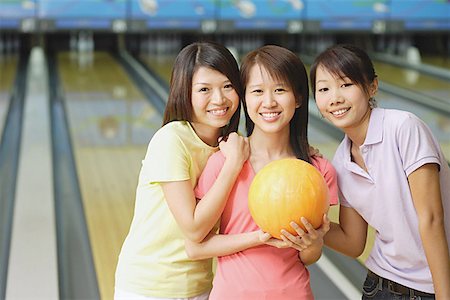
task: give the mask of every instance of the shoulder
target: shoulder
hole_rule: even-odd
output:
[[[168,123],[163,126],[155,133],[155,137],[176,136],[182,134],[190,129],[186,121],[173,121],[169,123]]]
[[[410,142],[414,141],[420,142],[419,139],[426,136],[432,139],[432,134],[430,129],[426,123],[414,114],[410,112],[398,110],[391,109],[386,111],[385,122],[384,126],[385,130],[385,134],[389,137],[389,136],[398,141]]]
[[[331,205],[334,205],[338,203],[338,194],[337,179],[337,175],[336,171],[334,167],[327,159],[318,157],[314,157],[312,161],[314,166],[317,168],[324,178],[329,190],[329,196],[330,196],[329,200]]]
[[[393,109],[385,109],[385,124],[388,126],[385,128],[397,128],[421,125],[423,124],[423,121],[419,119],[416,115],[410,112],[406,111],[399,110]]]
[[[336,174],[336,171],[334,167],[328,159],[322,157],[318,157],[314,156],[312,159],[312,164],[323,174]]]
[[[182,143],[186,138],[190,138],[190,128],[186,121],[173,121],[166,124],[159,129],[154,135],[151,140],[151,144],[161,145],[162,144]]]

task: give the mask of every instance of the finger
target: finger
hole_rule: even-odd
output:
[[[330,229],[330,221],[327,215],[328,214],[324,214],[323,218],[323,222],[321,228],[322,233],[325,233],[329,231]]]
[[[301,238],[300,236],[295,236],[288,231],[283,229],[281,231],[281,237],[285,237],[286,238],[290,241],[297,244]]]
[[[259,236],[261,242],[266,242],[271,239],[272,236],[268,233],[261,231],[261,232]]]
[[[307,248],[311,243],[309,240],[309,237],[303,238],[304,237],[296,236],[292,235],[292,234],[285,230],[282,230],[281,238],[286,241],[289,241],[290,243],[290,247],[292,247],[300,251],[301,251]]]
[[[307,248],[306,247],[306,246],[301,243],[301,238],[296,237],[298,238],[295,239],[299,242],[292,242],[287,239],[288,238],[283,235],[283,234],[279,236],[283,239],[283,240],[287,246],[296,249],[297,251],[301,251]]]
[[[227,138],[227,136],[220,136],[218,139],[219,144],[222,142],[226,142]]]
[[[289,247],[285,241],[280,238],[280,239],[275,238],[271,238],[270,240],[266,242],[268,244],[275,247],[280,248],[285,248]]]
[[[294,222],[290,222],[290,226],[295,230],[298,235],[298,236],[302,237],[305,233],[305,232],[298,224]]]
[[[312,235],[316,235],[316,231],[312,225],[305,217],[301,217],[301,221],[305,227],[307,232]]]
[[[296,243],[295,243],[286,236],[283,234],[280,235],[280,236],[283,241],[285,246],[288,247],[292,247],[296,245]]]

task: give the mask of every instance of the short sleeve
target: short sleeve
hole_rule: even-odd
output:
[[[397,136],[398,146],[404,169],[407,176],[425,164],[430,163],[437,163],[440,167],[439,150],[437,147],[432,134],[428,126],[415,116],[410,113],[403,123],[398,127]]]
[[[326,159],[318,157],[313,157],[313,164],[320,172],[324,178],[327,184],[329,191],[330,205],[334,205],[338,204],[338,190],[337,177],[337,173],[333,165]]]
[[[188,180],[190,177],[189,169],[191,164],[192,159],[180,137],[170,128],[163,128],[155,134],[149,144],[145,158],[142,162],[141,178],[143,177],[145,181],[149,183],[164,182]]]
[[[207,193],[214,183],[218,176],[225,162],[225,158],[223,154],[219,151],[210,156],[204,169],[199,179],[196,187],[194,191],[197,199],[201,199]]]

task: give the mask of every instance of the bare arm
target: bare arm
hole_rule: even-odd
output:
[[[161,185],[168,205],[175,219],[186,237],[194,241],[202,241],[211,230],[218,220],[225,206],[227,199],[237,177],[241,170],[243,164],[248,157],[249,151],[248,141],[235,133],[231,133],[226,142],[221,142],[220,147],[226,158],[225,162],[214,184],[203,198],[197,203],[190,180],[162,183]]]
[[[409,175],[408,179],[413,200],[418,217],[419,225],[419,230],[426,256],[431,271],[436,295],[436,299],[450,299],[450,261],[448,245],[445,232],[444,221],[444,215],[440,190],[440,184],[437,164],[426,164]]]
[[[242,251],[246,249],[264,244],[264,241],[268,239],[271,236],[260,231],[255,231],[253,232],[249,232],[238,234],[219,234],[211,233],[206,237],[204,241],[199,243],[188,240],[185,241],[185,246],[187,254],[191,259],[196,260],[204,259],[214,257],[230,255]]]
[[[348,256],[356,258],[361,255],[364,250],[366,241],[368,224],[354,209],[347,207],[341,205],[339,209],[339,224],[331,222],[330,229],[324,237],[324,241],[325,245]]]

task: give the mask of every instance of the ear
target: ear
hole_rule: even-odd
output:
[[[296,109],[301,107],[302,100],[301,99],[297,99],[299,100],[296,100],[296,104],[295,107]]]
[[[376,94],[378,90],[378,80],[376,77],[371,84],[370,87],[369,91],[370,93],[370,97],[374,97]]]

